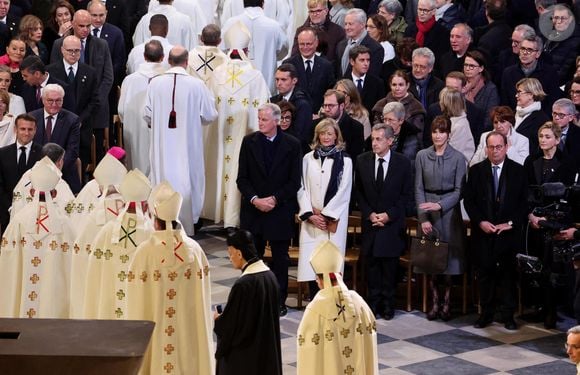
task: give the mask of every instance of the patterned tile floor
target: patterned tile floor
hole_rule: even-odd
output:
[[[555,374],[560,375],[575,374],[575,366],[569,362],[564,350],[565,332],[573,323],[569,320],[557,323],[559,330],[545,330],[541,324],[528,324],[518,319],[519,330],[509,331],[497,322],[485,329],[475,329],[472,325],[477,315],[459,316],[446,323],[439,321],[428,322],[422,313],[417,311],[407,312],[398,310],[393,320],[388,322],[381,319],[377,321],[378,339],[379,367],[381,375],[428,374],[467,374],[471,375],[488,374],[538,374],[542,375]],[[212,268],[212,304],[225,304],[231,286],[239,275],[239,271],[232,268],[227,255],[225,240],[219,231],[213,231],[209,228],[205,228],[196,238],[206,253]],[[286,303],[290,306],[288,316],[281,319],[281,331],[284,375],[296,375],[296,350],[295,335],[303,312],[294,308],[297,300],[290,295]]]

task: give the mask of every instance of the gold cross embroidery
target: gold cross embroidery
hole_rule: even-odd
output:
[[[228,100],[228,103],[230,106],[235,103],[235,99],[232,97],[231,96]]]
[[[67,242],[63,242],[61,245],[61,250],[66,253],[67,251],[68,253],[69,247],[69,246]]]
[[[363,333],[363,327],[362,323],[359,323],[356,329],[357,332],[362,335]]]
[[[372,323],[369,323],[366,327],[367,332],[370,334],[372,333],[372,329],[373,329]]]
[[[171,301],[176,295],[176,291],[174,289],[170,289],[166,294]]]
[[[117,308],[115,311],[115,316],[116,314],[117,318],[121,318],[123,316],[123,312],[121,308]]]
[[[85,248],[85,253],[86,251],[87,255],[90,255],[92,251],[91,250],[91,244],[87,244]]]
[[[147,277],[147,272],[145,271],[143,271],[140,276],[140,279],[144,282],[146,282],[148,275]]]
[[[351,353],[352,353],[352,349],[348,346],[346,346],[342,352],[343,356],[344,354],[346,358],[349,358]]]
[[[125,271],[120,271],[122,272],[119,272],[117,276],[118,276],[119,280],[122,282],[124,282],[127,277],[127,273],[126,275]]]
[[[126,254],[124,254],[120,256],[120,259],[123,264],[124,264],[129,260],[129,256]]]
[[[102,258],[103,254],[103,253],[101,249],[97,249],[94,253],[95,257],[100,260]]]
[[[204,274],[206,277],[209,275],[209,268],[207,265],[203,268]]]
[[[33,274],[29,279],[32,283],[32,284],[36,284],[39,280],[40,279],[38,275],[37,274]]]
[[[184,276],[188,279],[190,279],[192,274],[191,269],[187,269],[185,273],[184,272]]]
[[[78,244],[75,244],[73,248],[73,249],[76,255],[77,254],[78,254],[80,250],[80,246],[79,248]]]
[[[175,332],[175,330],[172,325],[169,325],[164,331],[167,335],[171,337],[174,332]]]
[[[159,270],[155,270],[153,276],[154,281],[159,281],[161,277],[161,274]]]
[[[300,335],[299,334],[298,339],[299,346],[302,346],[304,344],[305,340],[303,336],[304,335]]]
[[[325,334],[325,336],[328,341],[332,341],[333,337],[334,337],[334,333],[329,330],[327,330]]]
[[[171,373],[174,368],[174,367],[171,363],[167,362],[164,366],[164,369],[167,373]]]
[[[256,99],[254,99],[252,103],[253,107],[256,108],[260,105],[260,102]]]
[[[166,355],[171,355],[172,353],[175,349],[171,344],[167,344],[164,349],[164,351],[168,354]]]
[[[135,276],[133,272],[132,271],[128,271],[130,272],[127,275],[127,279],[130,283],[131,282],[134,280]]]
[[[227,136],[225,140],[226,143],[230,143],[233,142],[233,138],[231,136]]]
[[[106,260],[107,260],[111,259],[113,255],[111,251],[109,250],[111,249],[107,249],[105,253],[104,254]]]
[[[217,104],[219,105],[221,102],[221,98],[219,95],[216,99]]]
[[[346,369],[344,370],[344,374],[348,375],[352,375],[355,371],[355,369],[349,365],[348,365]]]
[[[224,200],[227,200],[227,194],[224,194]]]
[[[49,248],[53,251],[57,248],[59,247],[56,241],[54,240],[49,244]]]
[[[2,239],[1,246],[4,247],[8,244],[8,242],[6,238],[7,237],[2,237]],[[24,237],[23,238],[24,240]]]
[[[201,280],[203,275],[202,270],[198,270],[200,271],[197,271],[197,275],[200,280]]]
[[[178,274],[174,271],[173,271],[168,274],[168,278],[172,281],[175,281],[176,277],[177,279]]]
[[[345,329],[343,328],[340,333],[345,339],[349,336],[350,332],[350,329]]]
[[[312,340],[311,341],[316,345],[318,345],[320,340],[320,337],[316,332],[313,336]]]
[[[248,98],[244,98],[243,100],[242,98],[242,103],[245,108],[249,103],[249,102]]]
[[[228,125],[232,125],[234,121],[234,117],[232,116],[228,116],[226,119],[226,121]]]
[[[77,205],[77,211],[79,214],[83,212],[84,210],[84,205],[81,203]]]
[[[31,291],[33,292],[29,293],[28,297],[31,301],[35,301],[35,300],[38,296],[36,292],[35,291]]]
[[[120,288],[116,294],[118,299],[119,300],[123,300],[123,299],[125,296],[125,294],[123,290],[121,289]]]
[[[26,315],[30,318],[33,318],[36,314],[36,313],[35,309],[31,308],[27,311]]]
[[[27,241],[26,242],[25,237],[22,237],[20,241],[20,245],[24,247],[26,245]],[[4,242],[3,243],[4,245]]]
[[[37,266],[41,263],[41,259],[36,256],[31,260],[31,265],[32,263],[34,267],[39,267]]]
[[[169,307],[166,311],[165,314],[170,318],[171,318],[175,315],[176,311],[173,307]]]
[[[74,209],[74,205],[72,203],[68,203],[65,208],[66,213],[69,215],[70,215],[70,214],[73,210]]]
[[[42,241],[38,240],[33,243],[33,244],[35,248],[35,249],[39,249],[42,245]]]

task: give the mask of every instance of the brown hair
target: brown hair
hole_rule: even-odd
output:
[[[508,122],[513,126],[515,123],[515,115],[513,111],[510,107],[506,106],[496,106],[492,108],[490,112],[490,116],[492,123],[497,119],[497,121],[502,122],[506,121]]]
[[[431,124],[431,132],[439,131],[445,133],[449,134],[451,130],[451,123],[450,119],[446,116],[442,115],[437,115],[433,120]]]

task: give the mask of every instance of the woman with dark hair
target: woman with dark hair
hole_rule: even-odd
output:
[[[4,65],[9,67],[12,78],[11,85],[9,91],[17,95],[21,95],[21,89],[24,82],[20,70],[20,64],[24,58],[26,51],[26,43],[19,37],[13,37],[6,49],[6,54],[0,57],[0,65]]]
[[[496,85],[491,80],[486,60],[482,53],[476,50],[466,52],[463,68],[467,81],[464,90],[465,99],[473,103],[484,111],[486,116],[483,128],[486,131],[492,129],[491,121],[488,116],[492,107],[499,105],[500,99]]]
[[[50,11],[50,15],[43,33],[43,39],[49,51],[51,50],[55,40],[64,37],[68,36],[73,34],[72,23],[72,19],[76,9],[66,0],[56,0],[54,3]]]
[[[405,71],[397,70],[389,79],[389,85],[391,90],[386,97],[378,101],[373,108],[372,113],[372,123],[375,124],[384,122],[383,117],[383,108],[387,103],[395,101],[402,103],[405,108],[405,121],[413,125],[419,130],[421,134],[423,133],[426,111],[420,103],[409,90],[411,82],[409,76]]]
[[[574,77],[571,83],[569,91],[569,98],[571,99],[575,106],[578,113],[580,113],[580,75]],[[577,114],[576,122],[578,125],[578,116]]]
[[[451,125],[450,120],[444,116],[436,116],[431,125],[431,134],[433,145],[418,152],[415,162],[416,171],[415,180],[415,198],[417,205],[417,215],[420,225],[420,232],[426,235],[434,236],[448,243],[449,250],[447,268],[443,273],[445,286],[442,301],[438,289],[439,275],[432,275],[429,285],[432,296],[432,306],[426,317],[431,321],[439,317],[445,321],[451,319],[450,308],[451,275],[456,275],[464,273],[464,230],[459,201],[466,170],[466,164],[463,155],[449,144]],[[415,272],[423,272],[418,268]]]
[[[42,41],[44,27],[41,20],[37,17],[33,15],[26,15],[20,20],[19,29],[19,34],[22,40],[24,40],[27,46],[26,49],[26,56],[32,55],[36,55],[42,60],[44,64],[48,64],[49,62],[48,50]]]
[[[380,43],[384,50],[384,58],[383,63],[387,61],[392,60],[395,56],[395,52],[393,46],[389,41],[389,36],[388,25],[386,20],[382,15],[376,14],[371,16],[367,19],[366,28],[368,34],[371,38]]]
[[[277,103],[280,108],[281,112],[280,125],[279,125],[282,131],[292,135],[294,135],[294,129],[292,128],[292,124],[295,118],[296,111],[296,107],[290,102],[286,100],[283,100]]]
[[[410,75],[412,71],[412,54],[413,50],[419,47],[414,38],[406,37],[396,43],[395,48],[395,57],[391,60],[384,63],[381,70],[380,77],[386,82],[388,82],[390,78],[398,69]],[[390,90],[388,86],[386,90]]]
[[[345,255],[349,205],[351,193],[353,171],[351,158],[344,152],[345,146],[340,129],[335,120],[326,117],[315,127],[315,134],[311,145],[312,151],[304,156],[302,166],[302,183],[297,195],[300,208],[299,217],[302,222],[300,233],[300,247],[297,281],[309,281],[310,296],[312,300],[318,289],[315,280],[315,274],[309,262],[312,253],[319,244],[329,239],[340,249],[343,256]]]

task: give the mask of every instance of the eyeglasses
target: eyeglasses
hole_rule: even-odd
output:
[[[577,350],[580,349],[580,346],[576,344],[571,344],[565,343],[564,346],[567,351],[570,348]]]
[[[292,118],[292,116],[281,116],[281,122],[291,122]]]
[[[524,94],[530,94],[530,92],[526,91],[517,91],[515,95],[516,97]]]
[[[57,104],[61,104],[63,101],[63,99],[45,99],[43,100],[47,102],[45,103],[52,105]]]
[[[412,64],[412,68],[415,70],[425,71],[426,70],[429,68],[428,66],[416,64]]]
[[[395,118],[391,118],[385,117],[383,115],[383,122],[387,123],[388,124],[397,123],[401,120]]]
[[[487,149],[491,151],[501,151],[504,147],[506,145],[486,145]]]
[[[309,9],[308,13],[311,14],[316,14],[316,15],[320,14],[328,9],[322,8],[320,9]]]
[[[417,9],[418,13],[425,14],[427,14],[431,12],[434,8],[432,9],[419,8]]]
[[[552,19],[553,21],[558,22],[563,22],[569,19],[569,17],[567,16],[553,16]]]
[[[571,115],[566,113],[552,112],[552,115],[554,119],[561,119],[566,118],[564,117]]]
[[[580,95],[580,90],[570,90],[570,95],[573,96]]]
[[[79,49],[65,49],[66,52],[70,54],[77,54],[81,52],[81,50]]]
[[[528,48],[524,47],[520,47],[520,53],[527,55],[530,54],[537,52],[539,51],[536,49]]]
[[[470,70],[475,69],[480,67],[480,65],[476,65],[465,63],[464,62],[463,66],[465,69]]]
[[[522,41],[514,40],[516,39],[511,39],[511,42],[513,46],[519,46],[521,42]]]
[[[338,106],[340,104],[329,103],[325,103],[321,106],[324,108],[333,108]]]

